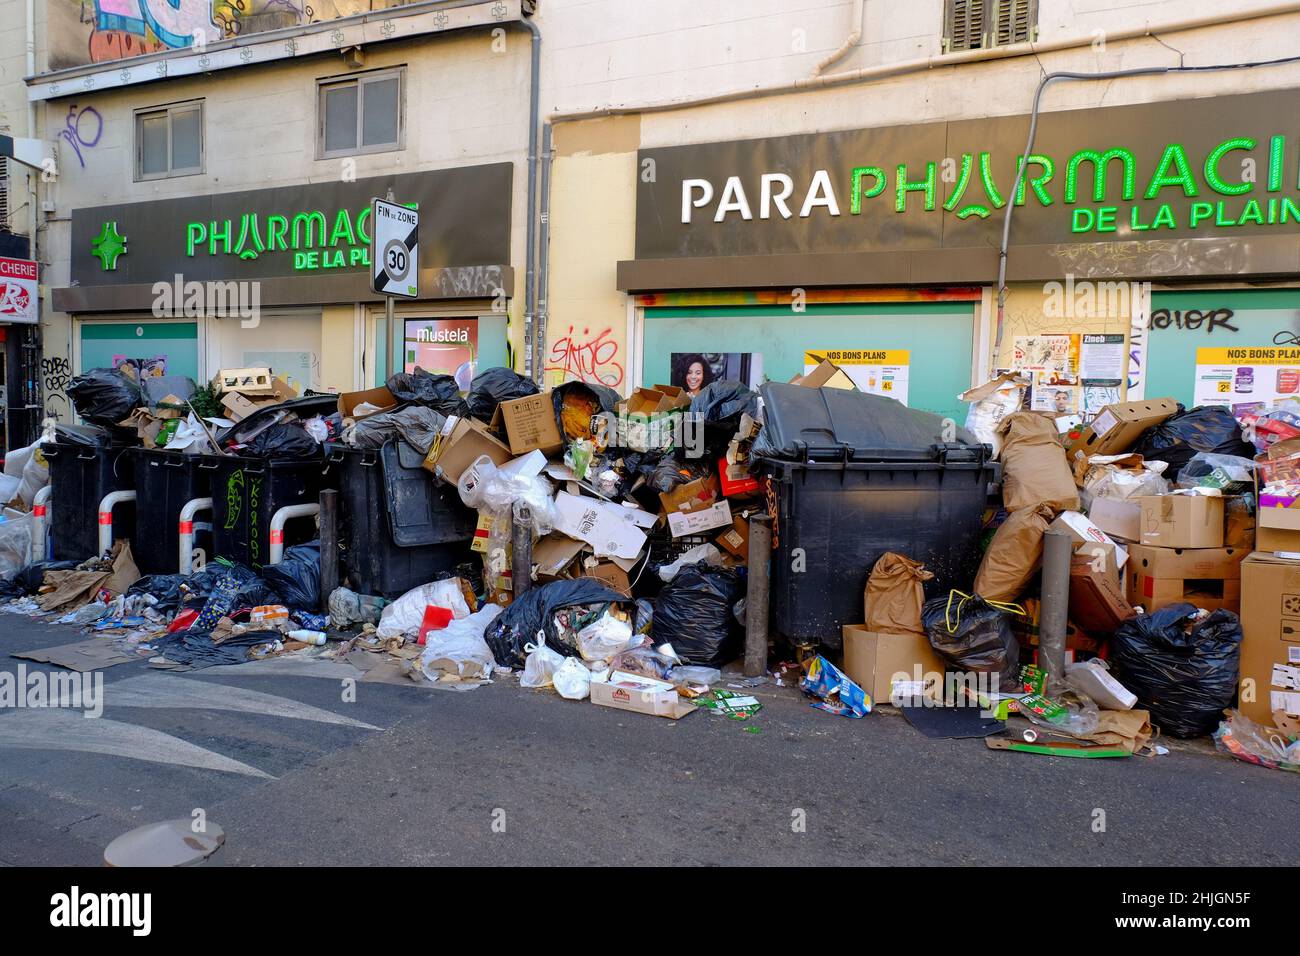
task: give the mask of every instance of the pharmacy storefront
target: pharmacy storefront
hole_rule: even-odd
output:
[[[1014,116],[641,150],[638,155],[635,258],[618,263],[618,287],[633,296],[641,381],[691,384],[718,376],[787,381],[829,356],[861,387],[943,415],[961,412],[956,394],[994,370],[1039,361],[1045,401],[1080,412],[1087,396],[1174,396],[1188,405],[1215,397],[1255,401],[1300,390],[1300,117],[1295,90],[1043,114],[1020,186],[1015,183],[1028,132],[1028,116]],[[1000,317],[995,292],[1003,225],[1009,206],[1012,219],[1007,255],[1008,302]]]
[[[499,307],[514,285],[510,254],[511,163],[74,210],[72,217],[71,285],[53,291],[53,308],[73,316],[73,372],[96,367],[128,366],[138,375],[180,374],[205,382],[222,367],[268,366],[299,388],[349,390],[382,382],[395,364],[454,373],[470,362],[503,363],[507,353],[505,312]],[[391,192],[396,200],[420,208],[419,298],[401,305],[401,354],[388,361],[382,302],[369,287],[370,205]]]

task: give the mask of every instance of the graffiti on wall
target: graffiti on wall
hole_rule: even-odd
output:
[[[585,327],[579,332],[571,324],[565,332],[553,341],[547,354],[545,371],[560,382],[575,380],[600,384],[619,390],[624,383],[625,371],[620,361],[620,346],[611,327],[595,332]]]
[[[77,158],[81,167],[85,168],[85,160],[82,150],[95,147],[102,136],[104,124],[101,114],[92,106],[79,107],[75,104],[70,104],[63,129],[59,131],[58,137],[69,144]]]
[[[228,39],[239,36],[320,22],[400,5],[409,0],[50,0],[51,40],[49,69],[55,70],[132,57]]]
[[[71,380],[71,370],[68,358],[61,356],[45,357],[41,363],[41,376],[44,393],[44,413],[46,420],[60,421],[71,416],[71,405],[66,393],[66,389]]]

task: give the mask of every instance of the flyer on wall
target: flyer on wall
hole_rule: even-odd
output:
[[[828,350],[806,351],[804,361],[804,374],[809,374],[823,361],[829,360],[844,371],[860,391],[894,399],[908,405],[909,383],[910,351],[893,349],[877,350],[861,350]]]
[[[1197,348],[1194,400],[1196,405],[1215,405],[1231,407],[1269,405],[1280,399],[1300,397],[1300,348],[1277,346],[1244,348]]]

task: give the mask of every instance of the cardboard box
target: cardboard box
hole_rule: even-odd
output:
[[[591,683],[590,688],[591,701],[597,705],[677,720],[693,712],[697,707],[685,701],[673,690],[664,690],[629,680],[612,681]]]
[[[1136,612],[1125,597],[1123,586],[1117,576],[1096,573],[1091,559],[1086,555],[1075,555],[1071,563],[1069,586],[1069,620],[1085,631],[1100,634],[1111,634],[1120,623],[1134,616]]]
[[[1078,451],[1088,455],[1109,455],[1128,451],[1143,431],[1167,419],[1178,411],[1177,402],[1171,398],[1158,399],[1109,405],[1102,409],[1090,424],[1079,430],[1070,432],[1067,450],[1070,459],[1074,460]]]
[[[1134,545],[1131,549],[1127,573],[1129,602],[1150,612],[1174,603],[1186,602],[1210,610],[1223,608],[1237,613],[1240,606],[1241,590],[1241,566],[1248,553],[1243,549],[1179,549]]]
[[[813,371],[805,375],[799,375],[792,379],[790,383],[812,388],[819,388],[823,387],[857,391],[857,387],[847,373],[827,359],[823,359]]]
[[[338,397],[338,410],[344,418],[356,418],[355,409],[363,405],[371,405],[376,406],[380,409],[389,409],[399,404],[397,399],[386,386],[381,386],[371,389],[345,393],[340,393]]]
[[[668,514],[667,521],[671,536],[675,538],[707,531],[732,525],[733,519],[729,501],[722,500],[704,510],[688,512],[673,512]]]
[[[1236,495],[1225,498],[1224,505],[1225,514],[1224,547],[1244,549],[1250,551],[1255,549],[1256,523],[1254,500],[1252,495]]]
[[[728,464],[726,455],[718,460],[718,472],[722,495],[729,497],[751,496],[759,492],[760,486],[758,481],[753,475],[741,468]]]
[[[1169,548],[1222,548],[1224,532],[1224,506],[1222,497],[1171,494],[1155,496],[1145,496],[1138,499],[1141,509],[1141,544]]]
[[[479,422],[471,418],[450,416],[423,462],[423,467],[450,484],[455,484],[465,469],[474,463],[479,457],[486,456],[496,465],[503,465],[514,457],[509,448],[495,437]]]
[[[631,582],[628,572],[614,560],[606,559],[590,563],[585,562],[580,566],[581,576],[595,578],[604,582],[614,588],[630,595],[631,591]]]
[[[704,510],[712,506],[719,496],[719,487],[717,477],[711,475],[678,485],[668,492],[661,492],[659,496],[662,508],[665,514],[682,513]]]
[[[843,671],[876,702],[888,702],[891,697],[891,682],[894,675],[909,681],[932,681],[942,687],[944,664],[925,636],[916,634],[896,634],[872,632],[859,625],[842,626],[843,644]]]
[[[1239,708],[1244,715],[1266,726],[1273,725],[1273,711],[1282,711],[1289,715],[1300,716],[1300,692],[1288,687],[1290,668],[1300,668],[1300,561],[1286,560],[1258,551],[1248,556],[1241,565],[1243,639],[1240,659]]]
[[[540,584],[572,577],[573,566],[584,547],[583,542],[570,538],[565,535],[553,532],[539,539],[533,547],[532,558],[535,568],[536,579]]]
[[[1036,598],[1025,598],[1019,602],[1025,611],[1025,615],[1009,614],[1011,627],[1022,647],[1038,647],[1041,615],[1041,602]],[[1067,651],[1076,652],[1101,653],[1102,647],[1099,640],[1085,633],[1072,621],[1067,622],[1066,641]]]
[[[1096,546],[1102,546],[1108,555],[1114,554],[1113,564],[1116,570],[1123,568],[1128,559],[1128,550],[1116,542],[1080,512],[1064,511],[1049,526],[1048,531],[1062,532],[1068,534],[1075,542],[1075,553],[1085,552],[1095,558],[1100,554]]]
[[[215,391],[236,391],[249,395],[259,394],[264,395],[274,395],[274,377],[270,367],[247,367],[241,368],[220,369],[211,382]]]
[[[564,441],[559,431],[550,392],[543,392],[538,394],[502,402],[498,406],[491,425],[495,429],[504,429],[511,452],[517,456],[535,450],[540,450],[549,457],[555,455],[564,448]]]
[[[1112,538],[1131,543],[1140,541],[1141,527],[1141,507],[1138,499],[1124,499],[1104,497],[1094,497],[1088,511],[1088,517],[1095,525]]]
[[[651,388],[640,388],[616,406],[616,415],[618,423],[618,445],[635,451],[664,450],[672,448],[680,428],[681,416],[690,404],[690,398],[680,389],[669,386]]]
[[[742,515],[733,515],[732,527],[725,531],[715,539],[716,543],[726,551],[743,560],[747,560],[749,541],[749,523]]]
[[[636,512],[616,504],[593,498],[578,496],[561,490],[555,498],[557,515],[556,530],[591,545],[595,555],[629,559],[638,557],[646,540],[646,533],[637,523]]]
[[[268,386],[249,393],[242,391],[228,390],[221,394],[221,403],[228,419],[236,422],[241,421],[260,409],[298,397],[298,392],[283,379],[273,378]]]

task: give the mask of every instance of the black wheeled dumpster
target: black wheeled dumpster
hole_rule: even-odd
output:
[[[210,488],[213,501],[213,555],[259,569],[267,563],[269,556],[271,519],[279,509],[291,505],[318,504],[320,491],[327,486],[328,464],[320,457],[297,459],[265,459],[241,456],[202,455],[199,470],[210,474]],[[317,536],[315,516],[291,518],[283,528],[283,544],[288,547],[314,540]]]
[[[795,644],[812,643],[838,649],[842,643],[842,626],[862,622],[865,583],[874,563],[887,551],[897,552],[925,564],[936,577],[925,585],[928,598],[955,588],[969,592],[979,562],[982,519],[990,484],[998,479],[999,467],[990,461],[992,450],[951,420],[905,406],[895,400],[853,391],[773,383],[762,386],[765,424],[753,450],[758,470],[772,482],[777,514],[771,576],[771,612],[774,629]]]
[[[93,426],[79,427],[62,426],[62,440],[43,443],[42,450],[49,464],[51,505],[51,559],[82,561],[98,555],[99,523],[99,504],[111,492],[135,488],[135,477],[131,459],[132,445],[118,443],[117,436]],[[135,502],[121,502],[112,512],[114,539],[132,538],[136,513]],[[72,439],[74,433],[86,436],[86,444]]]
[[[463,504],[456,489],[435,479],[422,465],[425,455],[402,439],[392,439],[377,449],[359,449],[337,444],[328,445],[327,454],[340,496],[340,541],[344,584],[359,593],[394,599],[412,589],[433,580],[471,558],[470,547],[477,525],[477,513]]]
[[[211,469],[201,468],[202,456],[142,447],[132,449],[135,487],[138,495],[133,553],[136,564],[144,574],[176,574],[178,569],[179,519],[183,506],[192,499],[211,497]],[[194,524],[194,546],[208,555],[212,554],[212,512],[203,510]]]

